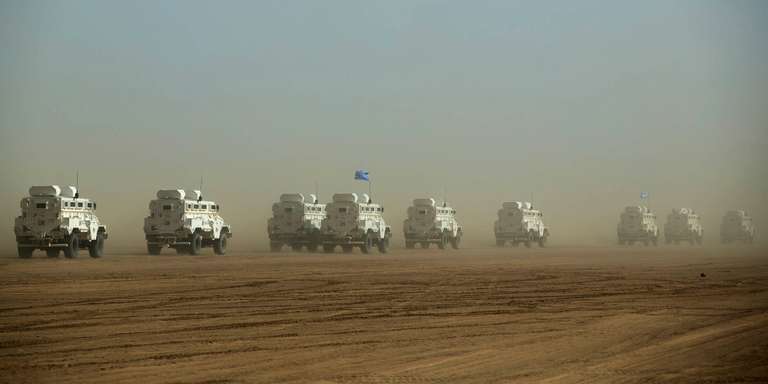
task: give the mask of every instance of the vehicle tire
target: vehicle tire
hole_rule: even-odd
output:
[[[525,242],[524,240],[524,244],[526,248],[530,248],[531,246],[531,242],[530,240],[526,240]]]
[[[379,240],[378,245],[378,249],[380,253],[385,254],[388,252],[389,246],[389,238],[390,237],[386,236],[384,238]]]
[[[90,257],[95,258],[99,258],[103,256],[104,248],[104,243],[105,241],[103,232],[98,232],[95,240],[92,240],[89,244],[89,253]]]
[[[517,247],[519,246],[520,242],[518,241],[512,241],[511,243],[512,247],[518,248]]]
[[[60,249],[56,248],[47,248],[46,250],[46,254],[48,258],[58,258],[59,256]]]
[[[410,241],[406,241],[405,244],[405,248],[408,249],[414,249],[415,247],[415,243]]]
[[[202,235],[198,232],[196,232],[192,234],[190,241],[189,249],[189,253],[192,255],[196,255],[200,254],[202,247]]]
[[[422,249],[428,249],[430,247],[430,243],[428,242],[421,242],[420,245]]]
[[[303,246],[300,244],[292,244],[291,247],[292,251],[296,252],[300,252],[302,250]]]
[[[644,240],[643,243],[643,245],[647,247],[648,245],[649,247],[649,242],[648,240]]]
[[[370,231],[368,232],[367,232],[363,240],[363,244],[360,245],[360,249],[362,253],[366,254],[370,253],[370,252],[373,247],[373,238],[374,234]]]
[[[215,240],[214,245],[214,253],[218,255],[225,255],[227,251],[228,241],[227,232],[221,232],[220,235],[219,239]]]
[[[76,232],[68,237],[67,242],[67,246],[64,250],[64,254],[66,258],[75,258],[78,256],[79,248],[79,237]]]
[[[335,249],[335,245],[329,244],[323,244],[323,252],[326,253],[333,253]]]
[[[147,250],[148,254],[153,255],[159,255],[161,252],[163,247],[159,245],[153,244],[149,244],[148,242],[147,246]]]
[[[458,231],[457,236],[451,238],[450,242],[452,247],[454,250],[458,250],[460,245],[461,239],[461,232],[459,232]]]
[[[307,245],[307,248],[308,252],[313,252],[313,253],[318,251],[318,247],[319,247],[318,243],[311,243]]]
[[[189,255],[190,253],[190,247],[186,245],[179,245],[174,248],[176,252],[177,255]]]
[[[547,238],[543,236],[538,239],[538,244],[540,248],[541,248],[545,247],[546,239]]]
[[[30,258],[33,254],[34,248],[22,247],[17,247],[18,253],[18,257],[24,259]]]
[[[658,246],[658,241],[657,239],[653,239],[652,242],[653,246]]]
[[[273,252],[280,252],[282,248],[282,243],[274,242],[270,242],[270,251]]]
[[[634,240],[629,240],[628,243],[629,246],[633,246],[635,242]]]
[[[343,253],[352,253],[353,249],[353,246],[351,245],[342,245],[342,249]]]
[[[504,247],[506,243],[506,241],[505,240],[501,240],[497,239],[496,242],[496,246],[499,247]]]

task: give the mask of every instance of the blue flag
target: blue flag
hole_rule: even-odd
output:
[[[647,192],[641,192],[640,194],[640,198],[643,199],[647,199],[649,195],[649,193]]]
[[[354,179],[356,180],[360,180],[369,181],[369,175],[368,171],[362,170],[358,170],[356,171],[355,172]]]

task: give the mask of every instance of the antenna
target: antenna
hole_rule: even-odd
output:
[[[203,197],[202,193],[203,189],[203,177],[201,174],[200,180],[200,184],[199,191],[200,189],[200,194],[198,198],[198,201],[202,201]]]
[[[447,205],[447,187],[444,186],[443,189],[443,207],[446,207]]]
[[[312,203],[318,203],[319,197],[319,185],[317,181],[315,179],[314,183],[315,191],[315,201]]]
[[[80,192],[79,185],[79,170],[76,170],[76,191],[74,197],[75,199],[79,198],[79,190]]]

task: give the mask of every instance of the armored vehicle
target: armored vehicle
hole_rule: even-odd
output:
[[[410,249],[414,248],[417,243],[423,248],[428,248],[430,244],[435,243],[441,249],[445,249],[449,243],[454,249],[458,249],[462,235],[462,229],[455,217],[456,211],[445,203],[438,206],[433,198],[418,198],[413,200],[413,205],[407,209],[407,219],[404,221],[403,226],[406,248]]]
[[[627,206],[624,211],[620,215],[620,221],[617,226],[618,241],[620,245],[628,244],[632,245],[636,242],[641,242],[646,245],[651,244],[658,245],[658,228],[656,222],[656,215],[650,211],[649,207],[641,206]]]
[[[300,251],[305,245],[309,251],[316,251],[322,241],[320,233],[322,221],[326,216],[326,204],[319,204],[316,196],[311,193],[306,201],[302,194],[293,193],[291,194],[281,194],[280,201],[272,205],[273,217],[268,220],[268,233],[270,241],[270,248],[272,252],[280,251],[284,245],[288,245],[295,251]]]
[[[383,215],[384,207],[371,201],[370,197],[364,193],[360,198],[354,193],[342,193],[333,195],[332,202],[326,205],[326,217],[322,222],[321,230],[323,250],[327,253],[333,252],[336,246],[340,245],[345,254],[351,252],[355,246],[359,247],[363,253],[369,253],[373,247],[378,247],[380,254],[388,251],[391,234],[390,227],[386,225]]]
[[[687,208],[675,208],[667,217],[667,221],[664,227],[665,244],[673,243],[677,244],[681,241],[688,241],[691,245],[696,244],[702,245],[703,239],[703,230],[700,219],[700,216],[691,209]]]
[[[47,186],[34,186],[29,189],[29,196],[21,200],[21,215],[15,219],[14,230],[18,247],[18,254],[20,258],[29,258],[35,249],[45,250],[48,257],[58,257],[59,251],[63,250],[66,257],[71,258],[77,257],[79,249],[88,249],[90,256],[94,258],[102,257],[104,250],[104,243],[108,236],[106,226],[100,222],[95,213],[96,203],[90,199],[80,198],[77,189],[72,186],[61,188],[55,184]]]
[[[741,241],[748,244],[753,243],[756,230],[751,217],[743,210],[733,210],[727,212],[722,219],[720,231],[721,241],[724,244],[730,243],[736,241]]]
[[[549,237],[549,230],[544,224],[542,219],[543,215],[539,210],[534,209],[533,205],[529,202],[523,202],[516,201],[502,203],[502,208],[497,212],[498,218],[494,224],[494,229],[497,246],[502,247],[508,242],[515,246],[523,243],[526,247],[530,247],[533,242],[537,242],[540,247],[544,247]]]
[[[202,248],[212,246],[216,254],[226,254],[228,239],[232,237],[231,227],[225,223],[219,214],[220,206],[212,201],[203,201],[200,190],[194,190],[190,194],[180,188],[170,190],[159,190],[156,195],[157,199],[151,201],[149,205],[150,215],[144,219],[144,230],[147,243],[148,254],[159,255],[163,247],[168,246],[175,249],[178,254],[189,254],[196,255],[200,253]]]

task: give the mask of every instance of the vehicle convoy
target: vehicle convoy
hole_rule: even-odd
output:
[[[494,224],[495,237],[497,246],[502,247],[507,243],[509,243],[516,247],[522,242],[528,248],[534,242],[538,243],[540,247],[544,247],[549,237],[549,230],[542,221],[543,214],[538,210],[534,209],[533,205],[529,202],[524,202],[515,201],[502,203],[502,207],[498,212],[498,218]]]
[[[650,244],[658,245],[658,227],[656,223],[656,216],[648,207],[642,206],[627,206],[624,211],[620,215],[620,221],[617,226],[618,241],[620,245],[628,244],[632,245],[636,242],[641,242],[646,246]]]
[[[679,244],[680,241],[687,241],[692,245],[697,244],[701,245],[703,241],[703,229],[700,217],[694,210],[687,208],[675,208],[667,217],[667,221],[664,227],[665,244]]]
[[[407,209],[407,218],[403,224],[406,249],[413,249],[417,243],[423,248],[428,248],[430,244],[437,244],[440,249],[444,249],[450,244],[454,249],[458,249],[462,235],[462,228],[457,221],[455,217],[456,211],[445,203],[445,202],[438,207],[434,198],[418,198],[413,200],[413,205]]]
[[[226,253],[228,241],[232,236],[231,227],[225,223],[219,214],[220,206],[213,201],[203,201],[200,190],[195,190],[188,193],[182,189],[172,189],[170,190],[159,190],[156,195],[157,199],[151,201],[149,205],[150,215],[144,219],[144,229],[148,253],[152,255],[158,255],[165,246],[175,249],[178,254],[189,254],[196,255],[200,253],[203,247],[213,247],[215,253],[221,255]]]
[[[314,194],[310,194],[307,200],[304,195],[297,193],[290,193],[280,195],[280,201],[272,205],[273,217],[268,220],[267,228],[270,241],[270,249],[274,252],[280,251],[284,245],[290,246],[295,251],[300,251],[305,245],[309,251],[316,251],[322,242],[321,233],[322,222],[326,215],[326,205],[318,203],[318,199]]]
[[[725,244],[737,241],[741,241],[748,244],[753,243],[756,232],[756,228],[753,223],[752,218],[743,210],[731,210],[726,213],[722,220],[720,230],[721,242]]]
[[[391,228],[387,226],[383,217],[384,207],[373,202],[367,194],[362,194],[360,198],[356,193],[341,193],[333,195],[332,202],[326,205],[326,217],[322,222],[321,230],[323,251],[327,253],[333,252],[336,246],[340,246],[345,253],[351,252],[354,247],[359,247],[363,253],[370,253],[373,247],[377,247],[380,253],[384,253],[388,251],[391,234]]]
[[[88,249],[90,256],[97,259],[103,255],[105,241],[108,237],[106,226],[100,222],[95,212],[96,208],[96,203],[90,199],[80,198],[77,188],[72,186],[61,188],[56,184],[46,186],[34,186],[29,189],[29,196],[21,200],[21,215],[15,219],[14,230],[20,258],[29,258],[36,249],[45,250],[48,257],[57,257],[62,249],[66,258],[76,258],[80,249]]]

